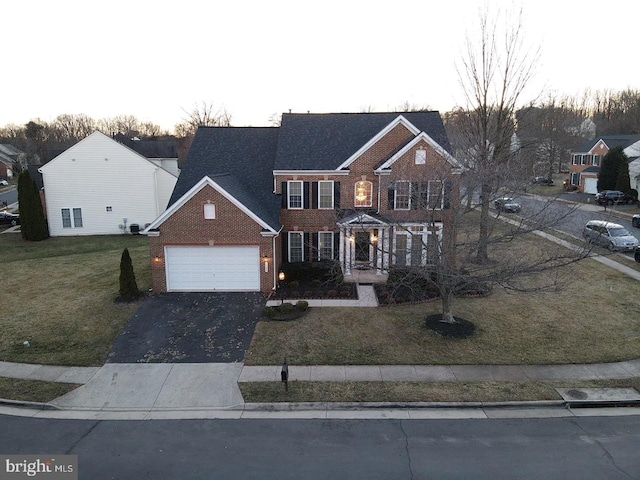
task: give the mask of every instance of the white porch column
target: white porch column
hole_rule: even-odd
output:
[[[341,266],[345,268],[345,252],[344,248],[345,236],[345,232],[344,227],[340,227],[339,234],[339,261]]]
[[[390,228],[386,226],[383,231],[383,243],[382,256],[383,258],[382,269],[389,269],[391,264],[391,259],[390,255],[391,255],[389,238],[389,234]]]
[[[351,275],[351,252],[352,248],[351,237],[351,229],[347,227],[346,232],[346,240],[347,246],[346,244],[345,267],[345,275]]]
[[[412,246],[413,236],[410,232],[406,235],[407,237],[407,255],[406,265],[408,266],[412,265]]]
[[[387,230],[385,229],[377,229],[377,235],[376,250],[377,248],[376,257],[376,274],[381,276],[382,272],[382,260],[384,249],[384,245],[382,237],[382,232]]]

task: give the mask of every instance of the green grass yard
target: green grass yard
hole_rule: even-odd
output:
[[[61,365],[90,366],[102,365],[114,340],[139,306],[139,302],[128,304],[115,304],[114,299],[118,296],[120,258],[124,248],[129,248],[139,289],[147,291],[151,283],[148,239],[142,236],[58,237],[39,242],[25,242],[18,233],[0,234],[0,249],[3,255],[0,280],[4,300],[0,314],[1,337],[0,342],[0,360],[4,361]],[[31,346],[25,349],[24,341],[29,341]]]

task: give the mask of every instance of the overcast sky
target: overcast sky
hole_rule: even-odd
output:
[[[96,119],[127,113],[170,129],[185,117],[185,111],[204,101],[231,113],[233,126],[268,125],[270,116],[283,112],[348,112],[393,110],[405,102],[444,111],[463,102],[455,66],[460,60],[467,32],[476,25],[481,0],[374,0],[272,1],[236,0],[112,0],[105,2],[81,0],[4,0],[2,7],[2,57],[0,126],[10,123],[22,124],[37,117],[49,122],[60,114],[86,114]],[[539,69],[529,94],[545,89],[576,96],[586,90],[640,88],[638,25],[640,3],[636,0],[610,0],[596,9],[578,0],[522,0],[525,35],[531,48],[541,47]],[[512,3],[493,1],[492,6]]]

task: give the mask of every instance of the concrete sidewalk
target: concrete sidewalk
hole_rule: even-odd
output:
[[[386,404],[314,404],[303,406],[292,404],[245,404],[238,383],[253,382],[280,382],[281,366],[245,366],[241,363],[157,364],[106,364],[102,367],[68,367],[29,365],[5,362],[0,362],[0,376],[7,377],[81,384],[80,387],[58,398],[46,405],[47,409],[24,409],[9,401],[0,402],[0,414],[23,415],[58,418],[135,419],[170,418],[260,418],[260,412],[288,412],[288,418],[326,418],[327,412],[343,411],[343,418],[380,418],[362,410],[384,410]],[[474,365],[435,366],[413,365],[383,366],[289,366],[289,381],[356,382],[360,381],[405,382],[556,381],[573,381],[636,378],[640,377],[640,359],[624,362],[587,365]],[[526,410],[535,407],[555,408],[554,412],[536,413],[543,416],[563,414],[556,409],[565,405],[561,400],[554,402],[532,402],[508,405]],[[486,404],[448,404],[443,418],[452,418],[451,406],[467,411],[460,418],[487,414],[476,410]],[[402,405],[395,404],[395,409],[412,408],[429,408],[434,416],[433,408],[443,408],[440,404]],[[640,393],[624,391],[626,400],[640,402]],[[603,397],[619,401],[619,397]],[[637,415],[640,409],[633,409]]]

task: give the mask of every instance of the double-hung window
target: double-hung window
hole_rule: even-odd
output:
[[[303,232],[288,232],[288,257],[289,262],[300,262],[304,261],[304,253],[303,244],[304,236]]]
[[[303,209],[303,181],[287,181],[288,201],[287,205],[288,209]]]
[[[66,208],[61,209],[62,223],[63,228],[79,228],[83,227],[82,212],[81,208],[74,208],[72,209]]]
[[[394,210],[409,210],[410,206],[411,183],[407,181],[397,181],[395,187]]]
[[[427,186],[428,192],[427,190],[426,207],[429,209],[442,209],[444,201],[444,182],[437,180],[429,180]]]
[[[334,249],[333,244],[333,232],[318,232],[318,254],[319,260],[328,260],[333,259],[333,253]]]
[[[596,154],[594,154],[593,157],[593,166],[600,166],[600,155]]]
[[[318,209],[334,209],[334,181],[318,181]]]

